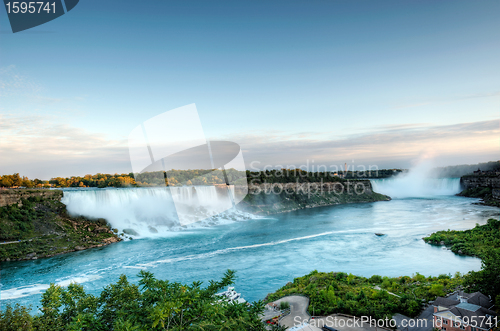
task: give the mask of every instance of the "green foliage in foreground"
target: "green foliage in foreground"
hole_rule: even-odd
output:
[[[228,270],[220,282],[211,281],[206,288],[201,288],[201,282],[195,282],[190,285],[156,279],[151,272],[140,271],[139,286],[129,283],[126,276],[122,275],[119,281],[104,288],[99,297],[86,293],[81,285],[72,284],[65,289],[52,284],[42,297],[42,314],[32,317],[24,307],[9,307],[0,313],[0,330],[44,330],[48,331],[69,330],[113,330],[117,331],[138,330],[266,330],[258,315],[263,311],[263,302],[257,302],[252,305],[221,302],[214,294],[234,282],[234,271]]]
[[[473,256],[479,256],[482,260],[482,270],[477,272],[472,271],[465,276],[464,284],[469,292],[479,291],[493,298],[496,306],[500,308],[500,220],[489,219],[485,225],[477,225],[473,229],[462,231],[439,231],[424,239],[426,242],[436,244],[443,243],[451,248],[452,252]]]
[[[478,271],[479,272],[471,271],[465,278],[465,284],[471,292],[479,291],[486,295],[490,295],[494,300],[497,310],[500,309],[500,249],[489,249],[483,254],[482,265],[482,270]]]
[[[493,249],[500,250],[500,220],[489,219],[485,225],[477,225],[473,229],[462,231],[439,231],[426,238],[422,238],[427,242],[433,244],[439,244],[442,242],[447,246],[449,246],[454,253],[459,253],[472,256],[484,257],[486,251]]]
[[[327,273],[314,271],[307,275],[297,278],[266,298],[269,301],[273,301],[284,296],[296,294],[301,294],[310,298],[309,313],[317,316],[335,313],[345,313],[357,316],[371,316],[375,318],[382,318],[389,317],[396,313],[400,313],[414,318],[420,313],[423,302],[433,300],[437,297],[453,291],[459,285],[463,283],[463,278],[458,274],[454,277],[447,275],[441,275],[437,277],[426,277],[417,273],[414,277],[407,276],[392,278],[375,275],[370,278],[361,277],[344,273]]]

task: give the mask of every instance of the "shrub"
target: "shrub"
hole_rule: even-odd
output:
[[[280,309],[283,310],[290,308],[290,306],[289,302],[285,301],[281,301],[280,304]]]
[[[382,279],[383,280],[381,276],[377,275],[374,275],[370,277],[369,280],[371,283],[378,284],[382,283]]]

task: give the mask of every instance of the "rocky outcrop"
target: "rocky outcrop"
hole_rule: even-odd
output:
[[[38,190],[24,189],[2,189],[0,192],[0,207],[11,205],[16,203],[20,206],[22,206],[22,199],[25,199],[29,197],[38,197],[44,199],[60,199],[62,196],[62,190],[46,190],[42,189]]]
[[[336,182],[288,183],[270,183],[254,185],[250,184],[248,195],[238,206],[242,210],[258,214],[273,214],[287,212],[295,210],[325,206],[349,203],[384,201],[390,200],[390,197],[373,192],[371,184],[369,180],[345,180]]]
[[[111,230],[105,219],[90,220],[83,217],[72,217],[68,215],[65,204],[61,203],[62,191],[58,190],[51,191],[45,190],[2,190],[0,194],[3,204],[0,208],[0,261],[32,260],[109,245],[122,240]]]
[[[500,174],[496,174],[478,175],[468,175],[461,177],[461,184],[464,189],[477,188],[485,188],[500,189]]]
[[[469,197],[479,198],[483,199],[483,203],[488,205],[500,207],[500,172],[490,172],[488,173],[479,174],[473,175],[468,175],[461,177],[461,184],[464,190],[458,195]]]

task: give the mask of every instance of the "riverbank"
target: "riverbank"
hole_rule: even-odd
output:
[[[461,196],[476,198],[481,198],[483,204],[490,206],[500,207],[500,172],[497,171],[488,172],[477,174],[462,176],[460,181],[463,191],[457,195]]]
[[[483,258],[486,251],[492,249],[500,250],[500,220],[489,219],[485,225],[477,225],[472,229],[461,231],[448,230],[446,231],[440,231],[433,233],[428,237],[424,237],[423,240],[427,243],[434,245],[448,247],[453,252],[457,254],[472,256]]]
[[[66,207],[61,201],[64,192],[57,190],[29,190],[18,189],[14,190],[0,190],[0,261],[11,261],[34,260],[87,249],[105,246],[122,240],[112,230],[104,219],[92,220],[81,217],[71,217],[67,212]]]
[[[464,285],[468,292],[474,292],[478,291],[491,297],[496,306],[496,310],[500,313],[500,221],[495,219],[489,219],[485,225],[477,225],[472,229],[461,231],[439,231],[432,234],[428,237],[422,238],[425,242],[436,245],[442,245],[446,246],[456,254],[481,257],[482,262],[482,269],[479,271],[472,271],[467,274],[464,280]]]

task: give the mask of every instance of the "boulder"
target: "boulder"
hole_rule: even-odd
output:
[[[128,229],[124,229],[123,232],[126,234],[136,236],[140,235],[135,231],[135,230],[127,228]]]

